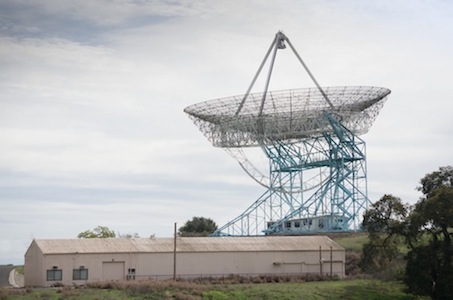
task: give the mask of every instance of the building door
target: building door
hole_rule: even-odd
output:
[[[103,277],[102,275],[102,280],[124,280],[125,274],[125,263],[123,262],[103,262],[103,267],[102,271]]]

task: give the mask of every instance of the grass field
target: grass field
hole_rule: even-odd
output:
[[[356,251],[362,251],[362,247],[368,240],[368,234],[366,233],[358,233],[356,234],[333,236],[330,237],[347,250]]]
[[[364,244],[368,242],[368,233],[356,233],[354,234],[350,234],[334,236],[330,237],[347,250],[361,252]],[[402,254],[406,254],[409,250],[407,246],[404,242],[403,238],[398,239],[398,249]],[[431,236],[426,235],[421,237],[419,243],[422,244],[426,244]]]
[[[370,280],[354,280],[310,282],[294,283],[272,283],[250,284],[199,284],[191,282],[154,282],[148,283],[144,282],[127,286],[123,289],[119,288],[100,289],[94,288],[83,288],[75,289],[71,288],[28,290],[0,290],[0,299],[88,299],[110,300],[119,299],[210,299],[214,300],[233,299],[284,299],[288,300],[295,299],[414,299],[428,299],[420,298],[404,293],[404,286],[397,282]]]

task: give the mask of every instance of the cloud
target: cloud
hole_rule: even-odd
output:
[[[102,224],[124,233],[138,232],[142,235],[170,236],[175,222],[182,223],[196,215],[212,217],[220,226],[240,214],[264,192],[225,152],[211,146],[183,112],[184,107],[200,101],[245,93],[276,32],[283,30],[322,85],[376,85],[390,88],[392,93],[371,130],[364,138],[367,143],[369,189],[370,197],[375,201],[385,193],[393,193],[407,201],[417,201],[418,193],[414,190],[421,176],[451,162],[451,103],[449,87],[452,48],[451,3],[446,1],[381,1],[377,3],[350,1],[284,1],[279,3],[258,1],[78,1],[1,1],[0,6],[0,141],[0,224],[0,263],[20,262],[32,237],[72,237],[85,230]],[[279,53],[270,89],[305,87],[314,85],[289,49]],[[268,71],[266,67],[255,86],[255,91],[261,91]],[[252,153],[253,162],[262,163],[261,153]]]
[[[174,17],[180,17],[194,14],[190,3],[167,1],[113,1],[97,0],[81,2],[46,0],[32,1],[3,1],[0,7],[2,12],[2,27],[3,31],[11,32],[17,35],[24,36],[37,35],[43,37],[61,38],[81,41],[93,44],[99,44],[100,33],[110,33],[119,28],[138,27],[144,24],[158,24]]]

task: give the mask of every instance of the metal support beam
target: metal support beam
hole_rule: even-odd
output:
[[[369,203],[366,193],[366,166],[365,143],[330,115],[326,114],[325,118],[335,130],[321,136],[291,144],[278,142],[262,148],[269,161],[269,171],[270,185],[268,190],[252,205],[243,213],[216,231],[213,235],[224,235],[295,234],[307,233],[353,231],[359,230],[360,217]],[[308,190],[303,186],[304,178],[319,174],[318,184],[316,188]],[[246,227],[243,220],[247,220]]]

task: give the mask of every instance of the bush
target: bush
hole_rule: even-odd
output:
[[[347,252],[346,250],[345,261],[345,272],[346,276],[356,276],[362,273],[361,266],[360,268],[361,260],[361,253],[358,251],[352,251],[348,250]]]
[[[0,298],[1,300],[5,300],[8,299],[9,295],[9,293],[7,289],[1,288],[0,289]]]
[[[0,300],[4,300],[8,299],[12,296],[16,296],[17,295],[21,296],[26,294],[27,292],[26,290],[22,289],[4,288],[0,287]]]

